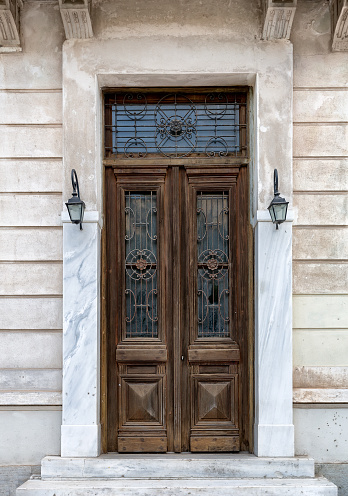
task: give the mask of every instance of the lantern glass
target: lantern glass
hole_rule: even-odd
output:
[[[288,204],[286,203],[282,203],[280,204],[274,204],[272,209],[273,211],[274,218],[275,220],[272,219],[273,222],[283,223],[286,219],[287,209]]]
[[[83,221],[84,209],[84,202],[80,201],[81,202],[71,203],[66,203],[71,221],[71,222],[76,223],[80,223]]]

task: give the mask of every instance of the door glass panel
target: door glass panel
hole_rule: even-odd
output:
[[[197,196],[197,258],[198,264],[197,268],[198,282],[197,292],[198,306],[198,337],[229,337],[230,333],[229,326],[229,297],[229,214],[228,193],[224,192],[218,193],[211,193],[199,192]]]
[[[157,295],[157,197],[156,192],[132,192],[128,191],[125,195],[125,265],[126,287],[125,291],[126,303],[126,338],[153,338],[158,336]]]

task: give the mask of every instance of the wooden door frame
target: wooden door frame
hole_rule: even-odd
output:
[[[241,168],[244,192],[239,191],[238,205],[243,204],[243,209],[239,206],[236,215],[240,218],[239,227],[245,241],[238,252],[243,254],[242,259],[237,262],[238,270],[242,268],[247,272],[247,287],[243,288],[243,306],[237,318],[243,323],[247,335],[243,342],[242,360],[246,362],[242,364],[243,374],[242,381],[243,387],[250,386],[242,394],[247,399],[243,408],[247,420],[244,424],[240,450],[247,451],[253,451],[254,391],[254,297],[253,277],[254,265],[253,242],[253,231],[250,221],[250,196],[249,187],[251,174],[249,157],[231,157],[216,157],[199,159],[187,157],[182,159],[160,157],[140,163],[139,159],[114,159],[107,158],[103,160],[104,172],[104,218],[107,219],[106,204],[105,200],[107,191],[106,178],[108,170],[118,167],[123,167],[137,170],[155,166],[173,166],[174,177],[179,165],[187,167],[195,171],[197,178],[205,169],[207,173],[209,168],[232,167],[237,166]],[[107,309],[107,300],[110,289],[106,277],[108,271],[107,254],[107,247],[109,238],[108,231],[108,224],[106,220],[102,234],[102,270],[101,277],[102,289],[101,368],[101,417],[102,439],[102,452],[112,451],[107,441],[108,419],[107,395],[108,391],[107,383],[114,382],[108,375],[107,362],[112,356],[108,342],[107,329],[108,312],[112,315],[113,311]],[[217,88],[196,87],[188,88],[149,88],[145,91],[165,90],[169,92],[176,92],[180,91],[198,93],[203,90],[244,92],[247,96],[247,108],[251,107],[251,99],[250,88],[242,87]],[[177,433],[181,430],[181,423],[180,412],[175,412],[175,429]],[[173,326],[180,326],[180,314],[173,313]],[[248,146],[250,139],[243,128],[242,143]],[[174,365],[174,369],[180,367],[179,363]],[[174,277],[173,281],[178,281],[179,277]],[[178,348],[182,343],[174,343]],[[243,116],[245,123],[248,116]],[[131,92],[131,87],[125,89]],[[174,267],[173,271],[181,269]],[[180,294],[177,289],[174,294]],[[139,87],[135,91],[142,91]],[[180,396],[179,389],[176,394]],[[107,92],[112,92],[111,87]],[[178,373],[175,369],[174,375]],[[245,376],[248,380],[243,380]]]

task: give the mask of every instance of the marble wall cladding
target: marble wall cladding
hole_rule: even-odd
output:
[[[85,223],[81,231],[78,226],[69,223],[63,223],[63,250],[64,254],[63,271],[63,311],[64,315],[63,332],[63,413],[62,450],[66,456],[94,456],[88,450],[91,443],[82,443],[84,437],[76,434],[82,451],[76,451],[76,440],[73,433],[81,431],[81,425],[98,435],[99,415],[99,325],[100,235],[100,228],[98,223]],[[69,452],[69,446],[73,447],[73,452]],[[74,425],[80,428],[74,430]],[[89,428],[94,425],[94,429]]]
[[[290,222],[281,225],[277,231],[272,222],[258,222],[256,229],[256,282],[255,295],[256,303],[255,314],[256,324],[255,347],[255,445],[257,456],[292,456],[294,448],[292,417],[292,342],[291,338],[292,330],[292,309],[291,300],[292,296],[291,279],[291,249],[292,227]]]

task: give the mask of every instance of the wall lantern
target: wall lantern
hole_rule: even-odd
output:
[[[77,175],[75,169],[72,169],[71,173],[71,177],[72,185],[73,189],[72,198],[70,198],[66,204],[69,214],[71,222],[75,224],[80,224],[80,230],[82,230],[82,223],[84,214],[85,204],[80,198],[79,187]]]
[[[276,224],[276,229],[278,229],[278,225],[282,223],[286,220],[287,210],[289,202],[287,202],[284,198],[280,197],[280,194],[278,190],[278,174],[277,169],[274,169],[274,197],[269,206],[268,209],[273,223]]]

